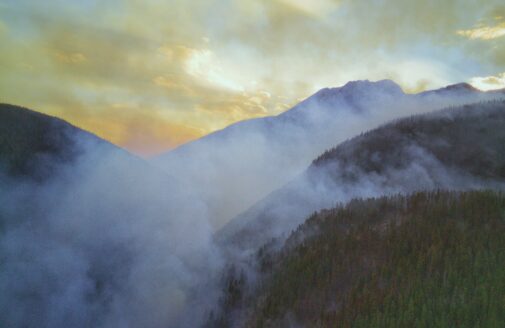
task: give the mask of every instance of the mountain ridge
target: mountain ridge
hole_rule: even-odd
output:
[[[504,97],[505,92],[481,92],[459,84],[436,90],[414,94],[405,94],[399,85],[390,80],[372,81],[350,81],[342,87],[322,89],[285,112],[278,115],[242,121],[234,124],[154,158],[152,162],[162,169],[173,172],[191,185],[205,186],[198,191],[204,201],[209,203],[213,224],[217,229],[271,192],[288,182],[307,167],[313,159],[326,149],[348,138],[395,118],[429,111],[451,106]],[[215,185],[223,186],[222,190],[217,191],[211,187]],[[247,192],[243,193],[243,185],[249,186]]]
[[[325,87],[320,89],[307,97],[300,102],[284,112],[274,115],[249,119],[247,119],[233,123],[196,139],[186,142],[172,149],[153,156],[155,158],[166,155],[172,152],[177,152],[179,148],[182,148],[199,140],[212,136],[221,132],[222,131],[237,125],[242,125],[247,122],[254,122],[277,117],[284,115],[311,98],[328,97],[332,95],[336,92],[350,92],[354,86],[362,86],[366,85],[371,86],[389,86],[386,88],[382,88],[393,90],[392,94],[398,94],[418,96],[423,96],[440,93],[449,92],[468,91],[473,93],[490,94],[505,93],[505,88],[485,91],[475,88],[471,84],[464,82],[457,83],[431,90],[426,90],[414,93],[405,93],[399,84],[390,79],[385,79],[376,81],[364,80],[356,80],[350,81],[339,87]]]
[[[9,173],[16,175],[24,175],[39,180],[43,180],[49,177],[62,167],[73,162],[88,149],[92,147],[100,148],[104,152],[117,152],[137,162],[144,162],[140,157],[88,131],[78,127],[60,118],[20,106],[0,102],[0,165],[4,166]]]
[[[370,196],[435,188],[478,188],[483,186],[505,188],[505,111],[505,99],[486,102],[461,106],[395,120],[347,140],[319,155],[304,172],[281,188],[271,193],[224,226],[216,235],[222,242],[227,240],[246,245],[245,249],[258,243],[257,238],[266,241],[287,233],[312,211],[331,206],[334,202],[348,200],[357,194]]]

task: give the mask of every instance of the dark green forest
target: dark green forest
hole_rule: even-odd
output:
[[[357,199],[347,204],[315,213],[292,233],[280,250],[272,250],[266,245],[257,253],[261,274],[255,289],[249,290],[243,274],[237,269],[228,276],[223,301],[225,316],[210,321],[210,326],[281,327],[295,327],[299,325],[307,327],[503,327],[505,318],[505,194],[492,191],[474,191],[462,192],[435,191],[417,193],[407,196],[398,195],[374,199]],[[239,313],[234,321],[232,313]]]
[[[337,178],[343,181],[352,181],[358,178],[357,175],[373,173],[384,174],[392,168],[399,169],[406,167],[414,160],[429,154],[439,162],[449,168],[454,168],[468,175],[485,179],[505,178],[505,100],[494,100],[449,108],[427,114],[422,114],[400,119],[386,124],[376,129],[368,131],[325,152],[313,161],[313,169],[324,166],[325,164],[337,162],[343,170],[336,172]],[[414,149],[423,151],[425,153],[414,153]]]

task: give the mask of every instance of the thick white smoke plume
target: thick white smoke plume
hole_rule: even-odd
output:
[[[202,321],[207,307],[214,305],[217,295],[209,284],[222,263],[219,253],[213,245],[205,206],[189,192],[186,186],[127,153],[87,139],[85,135],[75,134],[80,147],[80,154],[73,163],[62,166],[57,173],[40,183],[2,176],[0,216],[0,320],[5,327],[192,327]],[[205,291],[205,298],[197,298],[197,286]]]

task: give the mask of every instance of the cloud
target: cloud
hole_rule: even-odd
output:
[[[86,61],[87,60],[86,56],[81,53],[71,53],[59,52],[55,52],[54,54],[57,59],[58,60],[64,63],[71,64],[78,64]]]
[[[311,0],[313,1],[305,0],[277,0],[280,2],[298,9],[301,11],[310,15],[319,16],[323,16],[332,11],[337,9],[340,1],[334,0]]]
[[[168,1],[155,0],[119,2],[37,2],[22,0],[3,2],[4,6],[0,14],[0,36],[3,46],[0,50],[0,98],[4,101],[35,108],[49,114],[61,113],[66,104],[57,96],[51,99],[48,95],[63,93],[78,100],[82,107],[64,109],[71,112],[84,110],[109,121],[112,117],[107,113],[113,104],[124,103],[123,112],[143,106],[143,115],[151,115],[153,119],[143,123],[156,122],[159,110],[164,111],[166,130],[174,133],[170,139],[184,142],[195,136],[172,128],[172,124],[192,126],[203,135],[241,119],[276,114],[323,87],[343,85],[348,80],[394,78],[407,90],[412,91],[441,86],[503,70],[505,48],[497,42],[505,11],[501,1],[491,0],[484,4],[469,0],[455,1],[404,1],[260,0],[230,1],[204,0],[195,2],[178,0]],[[111,135],[105,128],[124,123],[123,131],[132,128],[125,120],[118,119],[90,129],[100,135]],[[260,94],[265,91],[273,96],[264,100]],[[483,37],[496,37],[481,43]],[[140,145],[147,140],[140,138],[136,144]],[[131,137],[140,135],[132,130]]]
[[[488,40],[495,39],[501,37],[505,35],[505,23],[494,26],[486,26],[478,27],[473,29],[465,30],[461,30],[457,31],[457,34],[466,37],[470,39],[477,39]]]
[[[184,69],[189,75],[202,80],[218,87],[240,92],[244,91],[244,87],[227,75],[225,71],[212,51],[208,49],[191,49],[189,58],[184,63]]]
[[[486,91],[490,90],[503,89],[505,88],[505,72],[503,73],[495,75],[497,76],[477,77],[471,78],[469,81],[470,84],[479,89]]]

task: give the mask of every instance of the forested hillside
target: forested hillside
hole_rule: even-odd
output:
[[[465,190],[478,188],[503,189],[505,185],[505,100],[483,102],[445,109],[431,113],[399,119],[348,140],[325,152],[315,160],[305,172],[290,183],[276,191],[229,223],[219,234],[220,239],[250,248],[257,247],[259,238],[263,243],[274,237],[286,235],[314,211],[335,206],[336,201],[345,202],[357,197],[375,197],[386,194],[411,193],[416,191],[440,189]]]
[[[416,193],[409,196],[398,195],[386,197],[354,200],[346,205],[315,213],[292,233],[280,251],[271,251],[267,245],[257,253],[261,273],[255,290],[248,289],[244,276],[237,271],[233,277],[229,276],[223,301],[227,315],[210,322],[220,326],[269,327],[501,327],[505,321],[505,237],[505,194],[491,191],[472,191],[466,192],[434,191]]]
[[[319,167],[332,162],[337,163],[339,168],[346,168],[338,172],[337,179],[346,180],[355,180],[359,174],[387,174],[390,169],[402,169],[409,166],[414,158],[418,157],[420,152],[424,152],[427,156],[432,157],[439,163],[466,173],[472,176],[487,179],[505,177],[505,101],[500,100],[455,107],[428,114],[414,116],[398,120],[366,133],[347,142],[343,143],[324,153],[313,162],[314,166]]]
[[[60,119],[39,113],[22,107],[6,104],[0,104],[0,169],[4,169],[9,174],[15,176],[26,176],[40,180],[47,178],[57,170],[60,165],[71,162],[83,151],[83,142],[95,142],[112,150],[114,146],[103,140]]]

